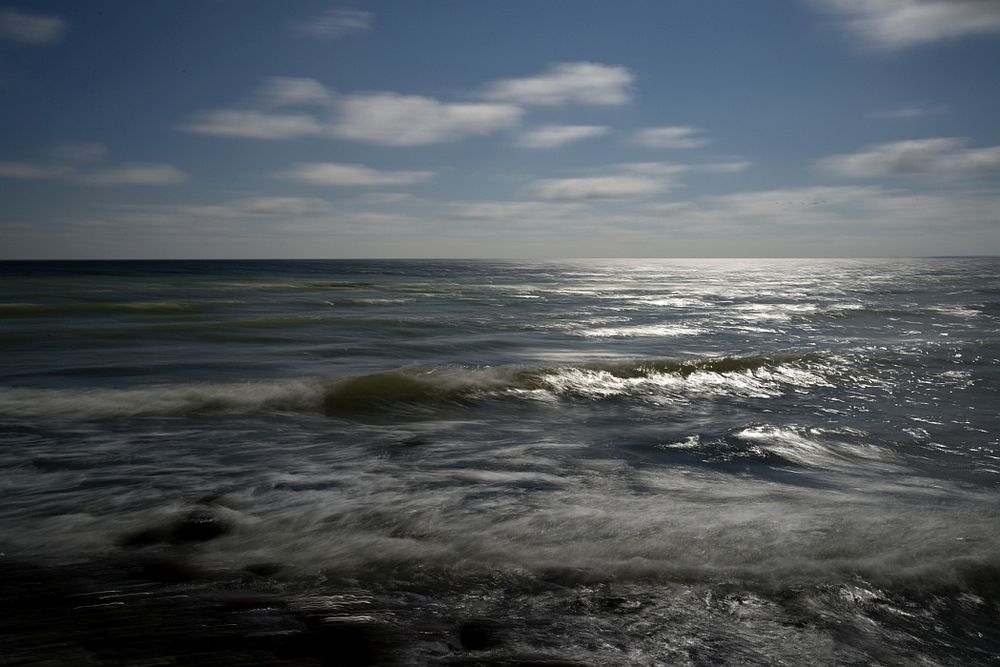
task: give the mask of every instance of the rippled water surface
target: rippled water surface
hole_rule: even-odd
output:
[[[1000,262],[992,258],[918,260],[704,260],[512,262],[392,261],[0,263],[0,547],[9,575],[27,583],[9,596],[16,607],[43,581],[52,598],[32,609],[54,629],[16,629],[7,648],[27,661],[94,659],[91,664],[134,664],[153,655],[193,664],[992,664],[1000,659]],[[161,624],[157,636],[213,637],[212,650],[115,638],[105,651],[87,638],[145,615]],[[106,612],[66,640],[79,606]],[[262,599],[230,609],[232,597],[250,592]]]

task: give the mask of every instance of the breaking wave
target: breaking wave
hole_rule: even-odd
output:
[[[267,412],[311,412],[343,417],[366,412],[387,412],[397,408],[443,405],[466,405],[485,400],[524,399],[542,400],[575,399],[599,400],[618,396],[656,402],[677,401],[706,396],[774,397],[796,387],[831,386],[830,366],[816,355],[783,355],[707,358],[688,360],[660,359],[590,363],[550,367],[505,366],[408,368],[344,378],[308,378],[236,383],[188,384],[117,389],[52,389],[7,387],[0,390],[0,416],[93,419],[210,414],[247,414]]]

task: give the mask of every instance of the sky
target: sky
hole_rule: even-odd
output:
[[[0,0],[0,259],[560,257],[897,257],[939,255],[1000,255],[1000,0],[386,0],[357,2],[241,0]]]

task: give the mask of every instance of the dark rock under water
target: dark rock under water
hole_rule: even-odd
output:
[[[529,587],[509,583],[468,589],[391,587],[372,582],[323,579],[286,580],[216,571],[178,579],[163,578],[147,571],[148,561],[89,562],[48,568],[6,559],[0,562],[0,656],[0,664],[21,665],[63,664],[98,665],[183,664],[194,665],[628,665],[634,664],[737,665],[799,664],[803,656],[820,665],[992,664],[1000,650],[994,625],[1000,609],[997,572],[970,574],[973,585],[961,595],[946,589],[883,591],[857,584],[769,590],[730,584],[703,585],[577,586],[554,583]]]

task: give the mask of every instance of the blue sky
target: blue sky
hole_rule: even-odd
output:
[[[454,0],[354,2],[226,0],[38,0],[0,5],[0,258],[895,256],[1000,253],[1000,1],[991,0],[639,0],[633,2]]]

